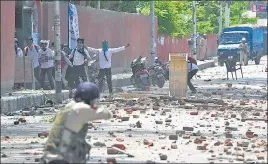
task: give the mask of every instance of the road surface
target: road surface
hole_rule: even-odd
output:
[[[225,67],[214,67],[198,72],[198,76],[192,80],[198,91],[196,94],[187,93],[187,101],[179,100],[168,100],[164,95],[168,95],[168,83],[161,89],[153,88],[148,92],[135,91],[133,87],[123,87],[124,92],[116,94],[117,101],[110,104],[108,108],[112,110],[115,118],[106,121],[102,120],[93,122],[94,127],[88,130],[87,141],[94,145],[91,151],[91,156],[88,163],[107,163],[106,158],[115,158],[118,163],[146,163],[146,161],[166,163],[197,163],[205,163],[209,162],[220,163],[236,163],[257,161],[265,163],[267,159],[267,119],[267,73],[265,70],[268,62],[263,58],[260,65],[255,65],[249,61],[249,65],[243,67],[244,79],[238,71],[238,80],[226,79],[226,72]],[[37,112],[42,111],[43,115],[37,114],[34,116],[8,116],[2,115],[1,120],[1,162],[28,163],[38,162],[42,154],[42,149],[47,138],[38,138],[38,132],[48,132],[52,124],[50,121],[60,108],[58,107],[52,107],[38,108]],[[125,155],[119,154],[113,155],[107,154],[107,147],[117,143],[122,144],[126,147],[126,152],[135,156],[131,159]],[[19,125],[13,125],[15,121],[22,117],[26,119],[26,123],[19,123]],[[141,128],[136,127],[138,120],[141,124]],[[121,121],[125,117],[129,117],[129,121]],[[248,118],[256,120],[244,120]]]

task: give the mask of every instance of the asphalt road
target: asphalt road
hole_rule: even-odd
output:
[[[257,162],[267,162],[267,122],[263,121],[267,119],[267,72],[264,71],[267,64],[267,60],[263,59],[260,65],[255,65],[250,61],[248,66],[243,67],[244,79],[238,72],[238,80],[226,79],[226,71],[225,67],[215,67],[200,71],[197,78],[192,80],[198,91],[196,94],[187,93],[187,99],[196,100],[202,99],[202,103],[193,103],[175,100],[168,100],[159,96],[168,95],[168,81],[162,89],[154,87],[148,92],[141,92],[132,87],[123,87],[124,93],[119,93],[114,96],[121,99],[112,103],[109,107],[114,113],[116,118],[106,121],[102,120],[93,122],[94,128],[88,130],[88,135],[92,138],[87,140],[92,144],[98,142],[104,143],[107,146],[93,146],[91,153],[91,157],[88,163],[107,163],[105,158],[114,157],[120,163],[139,163],[148,161],[148,160],[161,163],[185,163],[183,162],[202,163],[212,162],[217,163],[237,163],[254,161]],[[28,163],[37,162],[41,155],[46,138],[38,138],[38,132],[48,132],[52,125],[49,121],[56,113],[58,109],[54,107],[47,107],[45,108],[38,108],[38,111],[43,111],[45,114],[32,116],[1,116],[1,162]],[[125,155],[111,155],[107,154],[107,147],[117,143],[124,144],[127,152],[134,155],[134,158],[130,158]],[[27,121],[18,125],[14,125],[14,121],[22,117]],[[242,121],[242,118],[251,118],[256,121]],[[139,120],[141,124],[141,129],[134,126]],[[249,131],[254,132],[253,137],[245,134]],[[129,121],[122,121],[121,117],[129,117]],[[151,146],[145,145],[144,140],[151,142]],[[167,160],[161,160],[160,156],[167,156]],[[218,100],[216,104],[215,102],[206,103],[212,100]],[[160,105],[159,108],[155,107],[157,101]],[[176,140],[171,140],[174,136]]]

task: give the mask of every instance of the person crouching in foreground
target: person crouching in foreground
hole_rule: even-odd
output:
[[[198,71],[198,66],[190,61],[189,59],[188,62],[188,75],[187,84],[192,92],[195,93],[198,91],[196,89],[191,82],[191,80],[193,77],[194,76],[195,76]]]
[[[74,100],[67,104],[65,108],[57,115],[54,121],[54,124],[50,132],[49,137],[45,145],[44,154],[42,158],[42,162],[51,164],[62,163],[86,163],[86,156],[89,152],[91,148],[85,140],[87,134],[88,128],[88,121],[92,121],[100,119],[108,119],[112,118],[112,114],[109,110],[102,108],[97,108],[96,103],[99,99],[100,95],[99,90],[95,84],[89,82],[85,82],[79,84],[76,89],[74,96]]]

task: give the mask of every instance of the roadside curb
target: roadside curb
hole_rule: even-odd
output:
[[[55,99],[55,93],[34,93],[31,91],[29,91],[29,92],[23,95],[21,94],[17,96],[16,95],[12,96],[9,96],[1,97],[1,114],[6,113],[22,110],[27,107],[31,109],[32,107],[36,106],[40,106],[44,105],[46,99]],[[63,100],[65,100],[69,98],[69,91],[65,90],[62,92],[62,96]],[[30,92],[32,93],[29,93]]]
[[[11,112],[18,111],[23,109],[26,107],[30,108],[34,106],[40,106],[44,105],[47,96],[51,100],[55,99],[55,94],[53,90],[52,92],[54,93],[44,93],[45,91],[42,93],[29,90],[29,92],[23,95],[23,93],[18,93],[12,96],[7,96],[1,97],[1,114]],[[114,87],[122,87],[131,85],[131,81],[130,80],[131,74],[128,74],[121,77],[119,76],[121,75],[114,75],[117,77],[112,80],[113,86]],[[214,67],[217,60],[215,57],[214,59],[204,63],[198,65],[198,66],[200,70],[212,67]],[[69,91],[65,89],[62,93],[62,97],[64,101],[65,100],[69,98]]]

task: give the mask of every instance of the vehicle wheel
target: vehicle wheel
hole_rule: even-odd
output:
[[[158,81],[157,84],[159,88],[163,88],[163,87],[165,83],[165,77],[162,75],[158,77]]]
[[[261,56],[257,56],[254,61],[255,61],[255,64],[258,65],[260,64]]]
[[[224,62],[222,61],[218,61],[218,66],[224,66]]]

